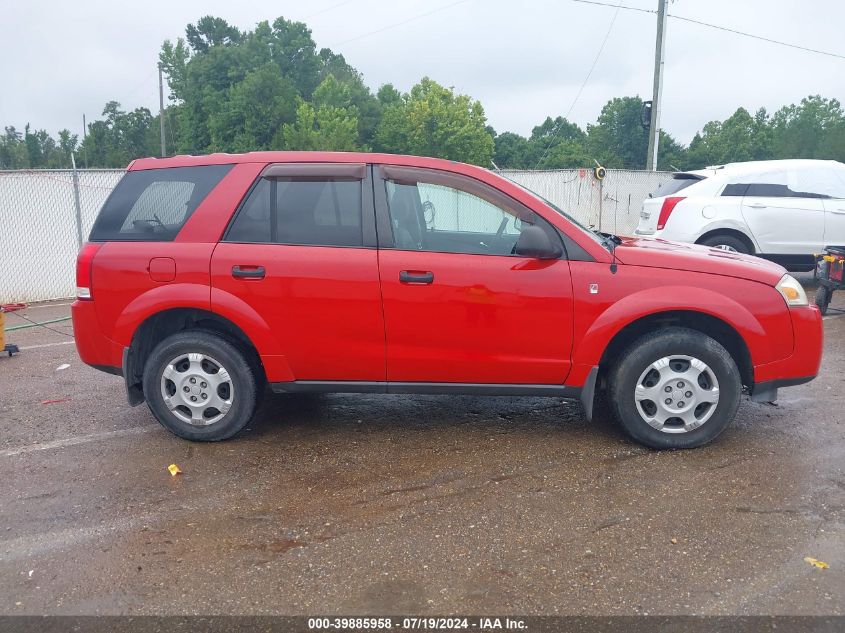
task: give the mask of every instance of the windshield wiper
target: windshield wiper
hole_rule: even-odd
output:
[[[623,244],[620,237],[616,235],[595,230],[593,232],[601,238],[604,244],[608,250],[613,251],[617,245]]]
[[[166,226],[155,212],[151,218],[144,218],[133,220],[133,226],[146,230],[150,230],[155,234],[157,227],[162,230],[166,230]]]
[[[612,234],[594,230],[593,232],[602,239],[602,244],[608,249],[612,256],[610,267],[610,272],[615,275],[618,269],[616,255],[616,246],[621,245],[623,240],[619,236]]]

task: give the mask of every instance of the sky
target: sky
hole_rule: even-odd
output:
[[[81,136],[83,112],[90,122],[100,116],[105,102],[116,99],[127,109],[143,106],[158,111],[157,56],[163,41],[184,36],[185,26],[205,15],[219,16],[242,29],[252,29],[257,22],[282,16],[307,23],[317,44],[343,54],[374,91],[388,81],[405,92],[424,75],[482,101],[489,122],[498,132],[513,131],[526,135],[547,116],[567,115],[582,127],[595,121],[603,104],[613,97],[631,95],[651,99],[654,66],[656,14],[614,8],[620,0],[598,0],[615,6],[603,7],[566,0],[245,0],[152,0],[124,3],[102,0],[0,0],[0,23],[4,24],[0,62],[0,124],[47,129],[52,134],[65,127]],[[686,144],[707,121],[725,119],[741,105],[752,112],[763,106],[771,112],[813,93],[845,101],[845,59],[793,49],[669,18],[667,31],[661,127]],[[836,0],[672,0],[668,13],[845,56],[845,2]],[[623,0],[623,6],[654,10],[658,0]]]

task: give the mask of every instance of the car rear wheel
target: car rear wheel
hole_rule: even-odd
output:
[[[634,439],[650,448],[665,449],[693,448],[710,442],[728,426],[735,416],[741,396],[741,378],[735,361],[720,343],[700,332],[680,327],[670,327],[639,338],[624,352],[609,373],[610,405],[615,417],[625,431]]]
[[[145,365],[143,380],[144,394],[150,409],[159,422],[169,430],[182,438],[199,441],[214,441],[226,439],[238,433],[252,418],[258,403],[259,381],[255,369],[232,342],[215,333],[204,331],[186,331],[174,334],[164,340],[152,351]]]
[[[744,241],[737,236],[725,234],[711,236],[699,242],[703,245],[722,250],[744,254],[752,254],[752,251]]]

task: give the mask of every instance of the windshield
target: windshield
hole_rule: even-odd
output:
[[[510,181],[531,195],[539,199],[578,228],[591,239],[609,250],[613,250],[613,243],[598,232],[585,226],[568,213],[541,195],[515,181]]]

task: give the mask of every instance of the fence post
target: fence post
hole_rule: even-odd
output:
[[[80,199],[78,174],[77,171],[74,154],[71,152],[72,166],[72,178],[74,194],[74,199],[76,218],[76,228],[78,248],[81,249],[83,243],[82,228],[82,217]]]
[[[598,229],[600,233],[602,230],[603,201],[604,196],[603,191],[603,179],[599,179],[599,206]]]

